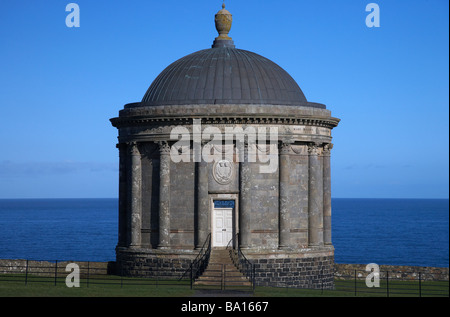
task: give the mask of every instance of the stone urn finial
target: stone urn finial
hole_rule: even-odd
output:
[[[232,40],[228,35],[232,25],[232,17],[231,13],[227,10],[225,8],[225,3],[223,3],[222,6],[222,10],[219,11],[215,16],[215,25],[219,35],[216,39],[217,40]]]

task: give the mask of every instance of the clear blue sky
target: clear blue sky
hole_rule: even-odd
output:
[[[343,121],[333,132],[335,146],[332,152],[332,183],[333,197],[365,198],[449,198],[449,0],[319,0],[311,1],[289,0],[227,0],[227,8],[233,14],[234,24],[230,34],[239,48],[256,52],[274,61],[287,70],[299,84],[309,101],[323,103]],[[140,100],[155,77],[173,61],[195,51],[210,47],[215,36],[214,15],[221,7],[221,0],[108,1],[104,0],[1,0],[0,5],[0,198],[63,198],[118,197],[118,169],[117,130],[110,125],[109,119],[116,116],[124,104]],[[381,28],[367,28],[365,5],[375,1],[381,9]],[[65,6],[71,2],[77,3],[81,11],[80,28],[67,28]]]

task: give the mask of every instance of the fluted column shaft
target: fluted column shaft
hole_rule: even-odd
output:
[[[131,211],[130,228],[131,233],[130,236],[130,247],[140,247],[141,243],[141,233],[142,203],[141,190],[142,176],[141,157],[138,146],[136,142],[132,142],[129,146],[130,156],[130,164],[131,162],[130,171],[130,200],[129,198]]]
[[[128,162],[127,153],[127,146],[125,143],[121,143],[116,146],[119,150],[119,208],[118,231],[118,246],[126,246],[127,242],[127,204],[128,200],[127,193],[127,160]]]
[[[198,167],[197,190],[197,200],[198,213],[197,217],[198,221],[197,226],[197,241],[196,248],[199,249],[202,247],[208,236],[209,232],[209,205],[208,182],[208,164],[203,158],[200,162],[196,163]]]
[[[309,246],[319,246],[323,245],[323,173],[323,165],[321,164],[320,153],[320,148],[315,143],[308,146],[309,156],[309,196],[308,200],[309,214]]]
[[[166,142],[159,142],[160,158],[160,178],[159,201],[159,242],[158,249],[166,249],[170,248],[170,166],[171,162],[170,157],[170,145]]]
[[[331,201],[331,178],[330,155],[330,151],[333,145],[331,144],[327,144],[324,146],[323,157],[323,216],[324,238],[324,245],[332,245],[331,226],[331,218],[332,214]]]
[[[250,168],[248,148],[248,144],[244,144],[244,153],[243,158],[240,163],[240,187],[239,212],[240,214],[239,219],[240,233],[239,231],[240,243],[240,248],[248,248],[251,242],[251,238],[250,225],[251,219],[250,215],[251,211],[250,183]]]
[[[291,144],[282,143],[279,153],[279,220],[279,248],[283,248],[289,245],[290,232],[289,215],[290,198],[288,190],[289,182],[289,173],[290,175],[289,164],[290,158],[289,156]]]

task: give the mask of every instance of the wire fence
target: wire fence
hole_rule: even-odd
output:
[[[37,283],[44,283],[48,285],[70,285],[78,277],[82,288],[97,285],[105,285],[117,287],[132,286],[149,286],[192,287],[192,282],[189,276],[180,279],[181,275],[177,277],[170,272],[163,270],[152,272],[153,276],[144,278],[126,277],[115,270],[114,262],[106,263],[74,261],[39,261],[24,260],[20,261],[0,262],[0,284],[9,283],[18,283],[25,286]],[[398,275],[398,272],[380,271],[378,275],[370,274],[364,270],[355,270],[346,274],[334,274],[334,288],[330,290],[323,287],[310,290],[319,296],[374,296],[393,297],[397,296],[416,297],[449,297],[449,281],[448,274],[439,275],[422,272],[404,272]],[[285,288],[286,293],[303,291],[293,287],[287,283],[284,287],[278,283],[277,289]]]
[[[159,270],[153,274],[152,278],[131,278],[117,272],[113,262],[106,263],[82,261],[33,261],[25,260],[18,263],[4,264],[0,264],[0,283],[7,282],[18,282],[27,285],[35,283],[43,283],[55,285],[53,286],[64,284],[68,286],[74,284],[77,278],[84,287],[88,287],[92,285],[131,286],[133,285],[152,286],[166,285],[171,286],[189,286],[191,281],[187,278],[181,280],[174,277],[172,273],[163,270]],[[75,266],[70,265],[75,264]]]
[[[386,271],[380,271],[377,275],[371,274],[365,271],[358,270],[354,270],[353,274],[335,276],[335,290],[343,292],[352,293],[356,296],[369,296],[373,295],[390,297],[401,296],[416,296],[420,297],[431,296],[449,296],[449,284],[448,275],[439,275],[423,272],[402,272],[402,273]]]

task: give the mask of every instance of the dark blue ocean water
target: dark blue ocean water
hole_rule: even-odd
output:
[[[449,267],[449,200],[395,199],[333,199],[332,233],[335,250],[335,262],[340,263],[379,264]],[[41,199],[39,200],[0,200],[0,258],[11,259],[102,261],[114,261],[117,238],[118,199]]]

